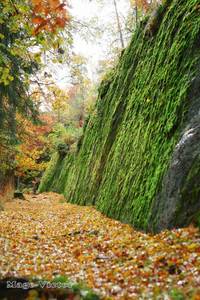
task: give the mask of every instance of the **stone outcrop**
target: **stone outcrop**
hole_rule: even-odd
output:
[[[79,151],[62,158],[57,154],[53,157],[40,185],[40,191],[52,190],[63,193],[68,201],[82,205],[94,205],[101,211],[109,216],[131,224],[137,228],[148,231],[157,232],[167,228],[186,226],[197,219],[200,214],[200,64],[200,6],[198,0],[167,0],[150,20],[142,22],[135,32],[129,45],[123,53],[117,66],[102,83],[99,89],[99,94],[95,110],[86,124]]]

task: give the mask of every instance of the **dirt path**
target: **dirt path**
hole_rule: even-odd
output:
[[[200,300],[200,234],[198,230],[192,227],[180,230],[167,231],[153,237],[149,235],[135,231],[129,226],[103,216],[92,207],[84,207],[63,203],[61,196],[52,193],[39,195],[35,197],[28,197],[28,201],[15,200],[11,203],[7,203],[4,211],[0,213],[0,277],[13,276],[36,276],[40,278],[52,279],[57,274],[67,276],[73,280],[82,281],[99,293],[112,299],[185,299],[175,297],[180,294],[184,295],[186,299]]]

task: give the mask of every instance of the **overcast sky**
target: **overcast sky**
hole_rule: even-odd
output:
[[[87,22],[93,18],[98,18],[98,24],[103,28],[109,25],[109,26],[114,27],[116,22],[116,17],[113,2],[113,0],[69,0],[70,8],[70,12],[73,17],[81,22]],[[93,40],[84,38],[83,32],[81,30],[74,35],[74,53],[82,55],[86,57],[88,62],[87,66],[90,78],[95,79],[98,67],[99,61],[105,59],[108,54],[110,42],[105,34],[98,39]],[[127,15],[129,8],[129,0],[117,0],[117,3],[120,16],[122,23]],[[66,84],[66,80],[59,80],[59,78],[63,78],[64,71],[63,69],[58,71],[58,81],[63,88]]]
[[[101,1],[93,0],[71,0],[72,7],[71,11],[72,15],[83,21],[88,21],[89,19],[97,17],[99,19],[99,23],[103,26],[111,25],[116,21],[116,17],[113,2],[113,0],[102,1],[106,4],[97,4]],[[97,60],[105,56],[105,51],[102,51],[102,45],[106,51],[107,44],[106,46],[106,41],[105,36],[102,42],[102,40],[97,41],[100,43],[95,44],[91,42],[87,42],[82,39],[80,35],[77,34],[74,39],[75,45],[75,51],[79,52],[89,58]],[[128,11],[129,7],[129,0],[117,0],[118,9],[120,14],[121,20],[122,22],[123,17],[127,16]]]

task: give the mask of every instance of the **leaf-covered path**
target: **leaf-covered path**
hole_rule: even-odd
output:
[[[4,212],[0,212],[0,277],[15,276],[36,276],[40,278],[51,279],[57,274],[67,276],[73,280],[82,281],[101,295],[114,299],[192,299],[196,300],[200,299],[200,234],[198,230],[192,227],[185,229],[164,232],[155,236],[148,235],[134,230],[129,226],[108,218],[104,216],[91,207],[82,207],[62,202],[61,196],[52,194],[43,194],[33,197],[28,197],[28,201],[17,200],[6,204]]]

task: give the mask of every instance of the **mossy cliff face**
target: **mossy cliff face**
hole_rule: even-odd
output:
[[[74,159],[74,155],[65,156],[58,154],[60,153],[55,153],[52,157],[48,167],[43,177],[39,187],[39,191],[42,192],[47,191],[51,191],[59,193],[64,193],[65,186],[67,179],[68,174]]]
[[[156,232],[166,228],[188,225],[196,216],[200,210],[200,78],[200,5],[199,0],[168,0],[147,23],[143,23],[136,31],[129,46],[121,56],[118,66],[101,85],[95,112],[90,118],[85,129],[83,141],[78,153],[73,158],[67,157],[60,163],[62,176],[62,181],[57,180],[54,185],[59,186],[59,190],[64,193],[68,201],[83,205],[93,204],[101,211],[109,216],[131,224],[140,229]],[[57,165],[58,157],[54,168],[49,167],[51,175],[58,171]],[[50,189],[43,179],[41,191]]]

